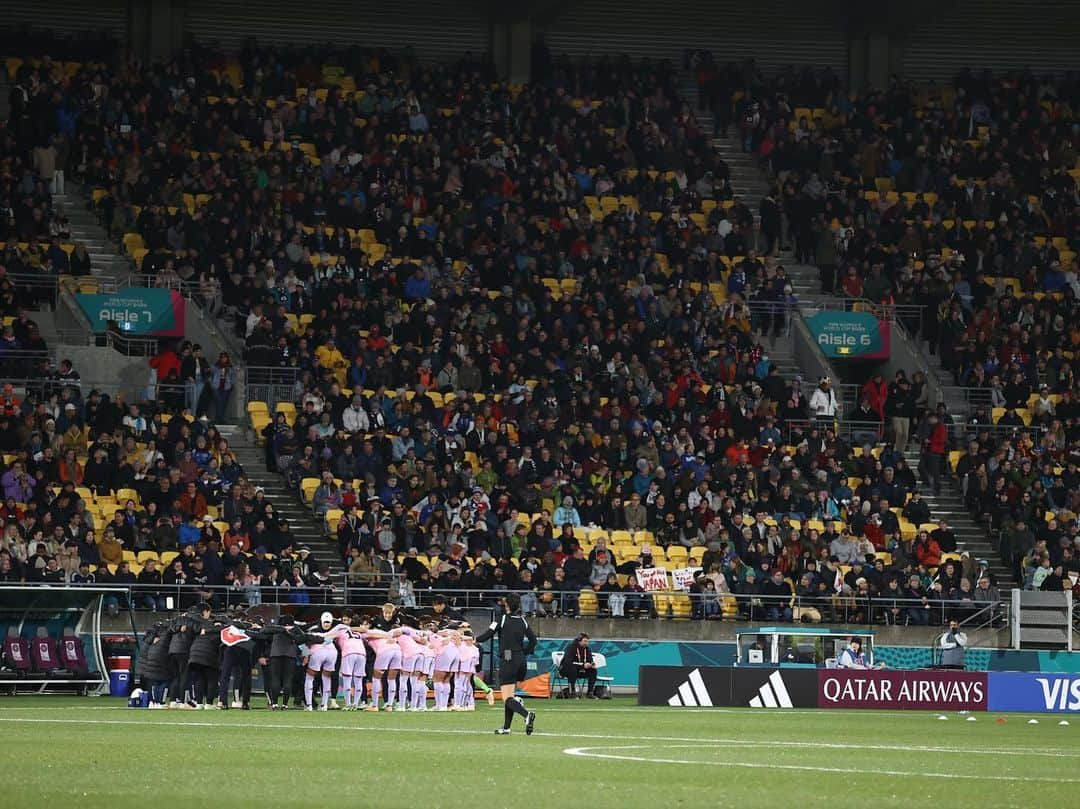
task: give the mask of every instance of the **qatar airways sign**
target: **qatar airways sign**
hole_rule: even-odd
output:
[[[987,710],[987,674],[983,672],[893,671],[866,670],[820,670],[819,675],[818,707],[929,710]]]

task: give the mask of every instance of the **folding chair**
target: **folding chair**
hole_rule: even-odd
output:
[[[596,666],[597,672],[596,682],[597,684],[595,693],[598,698],[611,698],[611,687],[614,680],[613,676],[601,674],[607,667],[606,655],[598,652],[593,652],[593,660]]]

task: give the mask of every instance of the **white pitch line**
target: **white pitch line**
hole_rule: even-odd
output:
[[[811,743],[814,747],[843,750],[871,750],[895,752],[923,752],[974,755],[1034,755],[1043,757],[1073,759],[1080,758],[1080,752],[1073,753],[1037,748],[966,748],[956,747],[828,743],[816,741],[748,740],[741,738],[707,738],[611,735],[604,734],[535,732],[533,736],[566,739],[612,740],[617,741],[679,742],[708,745],[762,746],[802,748]],[[337,731],[445,735],[465,735],[488,736],[492,731],[454,728],[423,728],[322,724],[297,724],[258,722],[160,721],[138,720],[8,717],[0,717],[0,723],[134,726],[147,727],[159,726],[234,729],[246,730],[254,728],[265,729]]]
[[[580,747],[563,749],[564,754],[579,757],[630,761],[640,763],[686,764],[732,767],[756,769],[807,771],[837,773],[847,776],[858,775],[881,775],[911,777],[954,778],[985,781],[1060,783],[1080,784],[1080,779],[1070,779],[1053,776],[1020,776],[969,774],[953,772],[939,772],[867,769],[836,768],[813,765],[805,765],[733,761],[726,759],[722,761],[707,761],[626,755],[592,752],[598,750],[628,750],[649,749],[643,745],[610,747]],[[660,749],[678,749],[688,747],[701,748],[695,745],[664,746]]]
[[[549,704],[541,697],[537,702],[542,705],[543,713],[572,714],[617,713],[635,714],[652,713],[660,714],[674,712],[681,716],[707,716],[713,714],[752,714],[757,718],[781,718],[799,715],[824,717],[849,716],[868,713],[865,709],[777,709],[765,710],[748,708],[697,708],[662,706],[607,707],[596,705],[571,705]],[[50,706],[46,705],[16,706],[6,702],[4,712],[33,711],[60,711],[69,712],[73,709],[103,711],[133,710],[126,705]],[[931,712],[919,710],[889,711],[874,709],[873,716],[901,718],[923,721]],[[1028,714],[1009,714],[1019,719]]]

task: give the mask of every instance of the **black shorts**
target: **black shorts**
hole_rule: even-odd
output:
[[[512,684],[523,681],[527,678],[526,658],[523,652],[506,651],[500,652],[499,680],[501,685]]]

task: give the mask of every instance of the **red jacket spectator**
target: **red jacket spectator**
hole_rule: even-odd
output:
[[[884,419],[884,406],[888,393],[888,386],[880,373],[875,375],[872,379],[865,383],[861,391],[861,395],[869,402],[871,406],[880,418]]]
[[[173,349],[169,349],[152,358],[149,363],[150,367],[156,371],[158,380],[163,381],[168,377],[173,370],[178,376],[181,369],[181,362],[179,357]]]
[[[945,426],[942,422],[938,422],[932,429],[927,441],[927,449],[931,454],[944,455],[947,449],[947,430]]]

